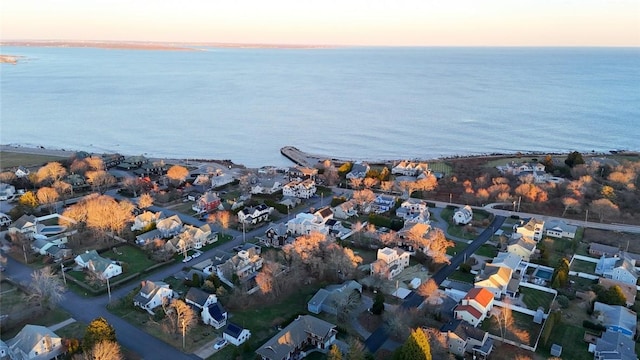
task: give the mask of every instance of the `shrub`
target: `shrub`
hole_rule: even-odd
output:
[[[462,272],[469,273],[471,269],[471,265],[467,264],[468,263],[464,263],[460,265],[460,269]]]
[[[599,331],[605,331],[606,329],[606,327],[600,324],[592,322],[593,321],[588,320],[584,320],[583,323],[583,327],[594,330]]]
[[[570,302],[569,298],[568,297],[563,295],[559,295],[557,298],[557,301],[561,308],[565,309],[569,306]]]

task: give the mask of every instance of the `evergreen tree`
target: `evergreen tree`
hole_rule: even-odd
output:
[[[83,340],[82,345],[85,351],[89,351],[93,349],[94,345],[102,341],[106,341],[117,342],[116,337],[115,330],[103,317],[99,317],[90,322],[85,331]]]
[[[333,344],[330,348],[327,358],[327,360],[342,360],[342,353],[338,347],[337,345]]]
[[[426,335],[422,329],[413,329],[409,337],[403,345],[394,352],[393,360],[432,360],[430,345]]]
[[[380,315],[384,310],[384,303],[385,299],[384,298],[384,294],[382,294],[379,290],[376,294],[374,302],[371,309],[371,312],[376,315]]]
[[[577,165],[584,164],[585,164],[585,162],[580,152],[575,151],[570,153],[564,161],[566,165],[572,168]]]

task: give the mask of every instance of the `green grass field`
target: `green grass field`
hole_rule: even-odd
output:
[[[451,274],[448,278],[448,279],[453,280],[457,280],[459,281],[468,283],[473,284],[475,279],[475,275],[470,273],[466,273],[459,270],[457,270]]]
[[[555,294],[521,286],[519,291],[523,296],[523,301],[529,309],[536,311],[540,306],[544,308],[545,314],[549,309]]]
[[[533,323],[533,317],[516,311],[512,311],[513,325],[512,324],[514,331],[507,331],[506,339],[532,346],[534,345],[542,329],[542,325]],[[483,321],[480,327],[483,330],[497,336],[501,336],[500,327],[495,319],[495,316],[491,316]],[[516,336],[515,333],[520,333],[520,336]]]
[[[63,157],[44,155],[29,154],[10,152],[0,151],[0,158],[3,170],[4,169],[20,166],[30,167],[33,166],[39,166],[43,165],[48,162],[55,161],[61,161],[67,159]]]
[[[540,344],[537,353],[547,358],[550,357],[550,349],[552,344],[557,344],[562,346],[562,359],[589,359],[594,356],[588,352],[588,344],[583,339],[585,331],[584,327],[561,323],[557,323],[554,327],[549,338],[549,343],[545,345]]]
[[[576,259],[574,259],[571,265],[570,270],[573,271],[582,272],[592,274],[596,273],[595,272],[596,264],[594,263],[589,262]]]
[[[149,259],[144,251],[132,246],[126,245],[115,248],[115,253],[113,249],[101,254],[102,257],[123,262],[125,264],[126,272],[124,275],[140,272],[155,264],[155,262]]]

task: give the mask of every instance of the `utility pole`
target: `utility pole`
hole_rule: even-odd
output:
[[[245,232],[245,221],[242,222],[243,228],[243,244],[246,243]]]
[[[107,281],[108,295],[109,299],[109,303],[111,303],[111,299],[110,284],[108,275],[106,279]]]
[[[587,225],[588,219],[588,209],[586,209],[585,220],[585,226]]]
[[[64,265],[61,261],[61,268],[63,279],[65,285],[66,287],[67,283],[64,269]]]

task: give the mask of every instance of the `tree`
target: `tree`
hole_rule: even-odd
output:
[[[365,360],[365,351],[363,343],[354,337],[349,337],[348,342],[349,348],[346,359],[349,360]]]
[[[373,202],[376,198],[374,192],[369,189],[363,189],[365,190],[358,191],[354,191],[353,194],[353,198],[361,209],[362,208],[366,205],[365,204]]]
[[[189,174],[189,170],[186,168],[182,166],[178,165],[173,165],[173,166],[169,168],[167,172],[167,176],[171,182],[177,185],[181,184],[186,179]]]
[[[116,183],[116,180],[114,176],[103,170],[96,171],[90,171],[86,173],[87,180],[91,185],[94,190],[102,194],[107,188]]]
[[[142,191],[145,186],[145,185],[142,179],[135,177],[126,177],[122,182],[123,187],[130,192],[133,196],[133,197],[137,197],[138,195],[137,194]]]
[[[553,159],[551,155],[546,155],[544,161],[543,159],[542,163],[545,167],[545,172],[550,173],[552,173],[553,172],[555,167]]]
[[[570,153],[564,161],[566,165],[572,168],[577,165],[585,164],[585,162],[583,158],[581,153],[575,151]]]
[[[0,173],[0,183],[2,183],[11,184],[16,178],[15,173],[10,171],[5,171]]]
[[[187,304],[183,301],[179,299],[173,299],[171,303],[171,308],[175,315],[175,319],[177,328],[181,330],[183,341],[183,350],[186,346],[185,341],[187,332],[197,323],[197,317],[193,309]]]
[[[59,195],[64,197],[65,194],[73,194],[73,189],[72,185],[66,182],[58,180],[52,184],[52,187],[56,190]]]
[[[427,281],[423,283],[419,286],[417,290],[418,294],[426,298],[427,298],[435,294],[438,290],[438,286],[432,278]]]
[[[597,294],[597,301],[600,302],[611,305],[615,305],[626,306],[626,297],[623,292],[619,285],[615,285],[606,290],[601,287],[596,287],[595,290]]]
[[[85,354],[85,359],[90,360],[123,360],[124,358],[120,346],[117,342],[113,341],[108,341],[104,340],[95,344],[91,350]]]
[[[52,309],[63,299],[66,288],[61,279],[53,273],[51,267],[47,266],[38,270],[34,270],[31,275],[32,279],[28,286],[29,291],[28,300],[36,304],[40,304],[46,308]]]
[[[618,206],[614,204],[611,200],[604,198],[592,201],[589,207],[590,210],[598,215],[600,222],[603,222],[604,219],[608,219],[619,216],[620,211]]]
[[[450,247],[456,246],[453,242],[447,239],[443,231],[439,228],[435,228],[428,232],[426,242],[427,240],[426,250],[428,255],[435,264],[446,264],[451,263],[449,259],[446,255],[446,250]]]
[[[58,162],[51,162],[43,166],[39,169],[36,174],[36,178],[38,183],[47,183],[51,184],[58,180],[62,179],[67,173],[66,169]]]
[[[577,211],[579,210],[581,205],[579,200],[576,199],[572,197],[562,197],[562,202],[564,206],[564,211],[563,209],[562,217],[564,217],[565,213],[570,209]]]
[[[371,309],[371,312],[376,315],[381,315],[384,310],[384,303],[385,299],[384,294],[380,291],[378,291],[375,296],[374,302]]]
[[[144,193],[139,197],[138,202],[138,207],[142,209],[144,209],[148,208],[152,206],[154,201],[153,197],[148,193]]]
[[[353,189],[358,189],[362,186],[363,180],[362,178],[353,177],[349,179],[349,181],[350,187]]]
[[[616,197],[615,191],[613,187],[606,185],[604,185],[601,190],[601,195],[606,198],[612,200]]]
[[[107,321],[104,317],[98,317],[90,322],[85,331],[83,339],[82,345],[85,351],[89,351],[93,350],[95,345],[102,342],[117,342],[115,330]]]
[[[563,287],[565,287],[568,281],[569,271],[569,260],[565,258],[560,259],[552,277],[552,282],[551,287],[557,289]]]
[[[394,181],[382,181],[380,184],[380,188],[383,192],[387,193],[391,191],[392,190],[394,185]]]
[[[429,342],[423,330],[418,328],[411,331],[411,334],[404,344],[394,352],[393,358],[399,360],[431,360],[432,358]]]
[[[327,360],[342,360],[342,353],[341,351],[336,344],[331,345],[331,346],[327,355]]]
[[[38,202],[37,197],[35,193],[31,191],[28,191],[20,197],[18,203],[32,210],[33,210],[38,206]]]
[[[39,203],[48,207],[50,212],[50,213],[54,213],[55,205],[59,198],[58,192],[54,188],[50,187],[43,187],[37,190],[37,198]]]
[[[222,231],[221,230],[221,235],[224,236],[224,230],[229,228],[229,227],[231,220],[231,213],[228,211],[218,211],[208,217],[208,221],[217,223],[220,227]]]
[[[363,183],[365,187],[365,188],[370,189],[376,185],[377,185],[379,179],[375,178],[368,177],[364,179]]]
[[[79,202],[66,209],[63,215],[94,230],[102,232],[112,231],[117,233],[121,232],[125,225],[134,219],[132,214],[134,207],[129,201],[118,201],[107,195],[93,194],[85,197]],[[73,224],[63,224],[67,226]]]

